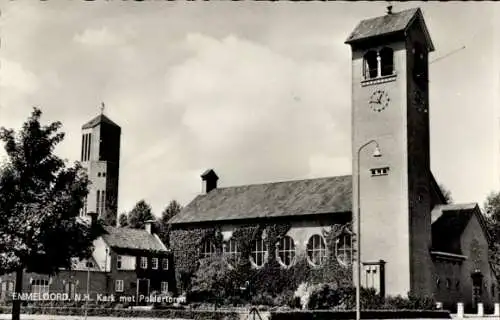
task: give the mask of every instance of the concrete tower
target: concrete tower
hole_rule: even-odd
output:
[[[87,172],[90,182],[89,192],[82,211],[82,216],[87,216],[88,213],[93,212],[97,213],[99,218],[103,220],[106,224],[115,226],[117,222],[117,212],[119,173],[120,150],[120,144],[121,128],[115,123],[103,114],[103,107],[100,114],[82,126],[82,138],[81,161]]]
[[[363,265],[361,272],[362,286],[374,286],[389,295],[414,293],[419,294],[432,294],[432,276],[430,268],[421,267],[432,265],[429,251],[431,244],[431,214],[429,133],[428,53],[434,49],[420,9],[412,9],[393,13],[390,6],[386,15],[361,21],[346,41],[352,48],[352,137],[354,226],[358,225],[356,208],[360,207],[361,261]],[[378,144],[382,157],[372,157],[373,151]],[[371,140],[375,141],[361,148]],[[358,204],[358,190],[361,198]]]

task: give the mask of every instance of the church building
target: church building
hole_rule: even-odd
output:
[[[360,21],[345,42],[351,47],[352,56],[352,175],[226,187],[217,186],[218,177],[214,170],[207,170],[202,176],[203,192],[197,196],[176,216],[171,219],[173,230],[171,244],[176,246],[175,232],[216,228],[222,237],[221,249],[225,255],[238,257],[242,252],[232,237],[236,230],[244,226],[285,222],[290,224],[288,231],[276,240],[275,248],[270,248],[262,234],[255,235],[248,255],[254,268],[260,268],[273,256],[285,270],[295,263],[297,257],[303,255],[311,266],[320,266],[328,255],[335,255],[341,266],[356,271],[354,235],[358,235],[361,258],[361,286],[373,288],[383,295],[406,295],[410,293],[432,297],[447,307],[462,301],[466,306],[473,306],[480,302],[489,305],[498,301],[498,281],[493,272],[488,256],[489,237],[482,213],[476,203],[448,205],[430,169],[429,96],[429,54],[435,48],[419,8],[395,12],[388,11],[385,15]],[[333,249],[327,247],[324,235],[325,229],[333,225],[349,226],[339,236]],[[198,245],[199,257],[205,257],[219,250],[213,240],[200,238]]]

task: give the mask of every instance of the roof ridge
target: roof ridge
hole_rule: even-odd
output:
[[[254,183],[242,185],[238,185],[223,187],[218,187],[216,190],[236,188],[240,187],[257,186],[269,185],[287,183],[296,182],[311,181],[322,180],[337,178],[343,178],[352,177],[352,173],[348,175],[332,176],[328,177],[308,178],[299,179],[295,180],[287,180],[271,182]]]

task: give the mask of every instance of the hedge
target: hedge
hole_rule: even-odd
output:
[[[400,318],[409,319],[450,319],[451,317],[449,311],[409,310],[363,310],[360,316],[364,319],[402,319]],[[271,316],[269,320],[318,320],[355,319],[355,311],[343,311],[315,310],[313,311],[289,311],[271,312]]]
[[[88,316],[101,316],[124,317],[128,318],[141,317],[160,318],[206,320],[240,320],[240,313],[232,311],[204,311],[177,309],[153,310],[122,309],[100,308],[90,308],[86,310]],[[22,307],[21,312],[23,314],[38,314],[57,315],[82,316],[86,313],[84,308],[72,308],[50,307]],[[0,307],[0,313],[11,313],[11,307]]]

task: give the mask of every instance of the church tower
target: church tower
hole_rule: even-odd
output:
[[[389,6],[386,15],[361,21],[345,42],[351,46],[352,54],[352,114],[353,214],[354,230],[358,235],[358,207],[360,219],[361,284],[366,287],[373,287],[387,295],[406,295],[410,292],[417,294],[431,294],[433,286],[431,270],[432,264],[429,250],[431,245],[431,181],[429,149],[429,113],[428,54],[434,49],[420,9],[411,9],[394,13]],[[373,150],[380,151],[377,157],[373,157]]]
[[[121,128],[115,123],[103,114],[104,105],[100,114],[82,126],[82,136],[81,159],[82,164],[86,169],[90,182],[89,191],[81,215],[86,216],[90,213],[95,212],[106,224],[115,226],[117,222],[118,187],[119,177],[120,145]]]

